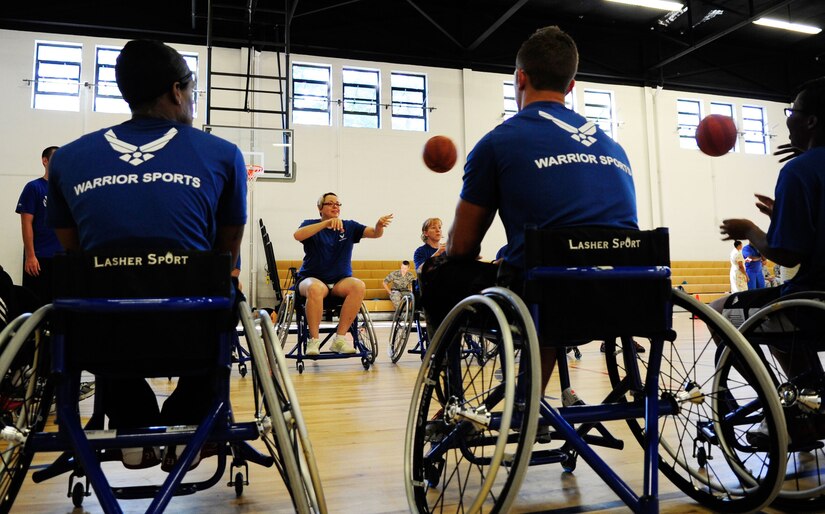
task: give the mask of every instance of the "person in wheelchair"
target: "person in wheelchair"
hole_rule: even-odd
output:
[[[317,204],[320,218],[304,220],[294,234],[294,238],[303,244],[305,255],[302,266],[297,274],[295,290],[307,300],[305,308],[309,333],[306,356],[320,355],[320,343],[319,334],[325,298],[330,295],[343,298],[335,339],[330,348],[335,353],[354,354],[357,350],[348,343],[345,337],[359,310],[366,290],[364,282],[352,276],[352,253],[354,245],[364,238],[380,238],[393,218],[392,214],[381,216],[372,228],[351,220],[341,220],[340,215],[341,204],[335,193],[328,192],[318,197]]]
[[[132,118],[125,123],[89,134],[60,148],[52,158],[49,191],[48,219],[66,250],[175,249],[212,251],[232,253],[232,263],[237,261],[246,215],[246,173],[242,155],[235,145],[192,127],[195,84],[195,78],[182,56],[174,49],[158,41],[136,40],[127,43],[118,57],[115,70],[117,83],[132,112]],[[107,378],[97,383],[110,428],[128,428],[158,425],[198,424],[214,400],[214,378],[208,374],[199,376],[181,376],[175,390],[159,410],[154,392],[144,378]],[[122,463],[129,468],[148,467],[163,462],[163,469],[171,469],[177,456],[172,447],[162,457],[156,448],[134,448],[123,450]],[[117,345],[117,334],[111,334],[112,344]]]
[[[420,273],[422,266],[426,260],[432,257],[442,255],[446,249],[446,243],[441,243],[442,231],[442,221],[438,218],[427,218],[422,225],[422,231],[421,238],[424,244],[417,248],[414,253],[414,268],[416,273]]]
[[[781,286],[738,293],[713,301],[712,306],[738,326],[761,307],[783,296],[804,291],[825,291],[825,76],[802,85],[793,102],[793,107],[785,109],[791,144],[781,146],[777,154],[790,154],[779,162],[789,161],[781,169],[775,189],[774,199],[757,193],[756,207],[771,219],[767,234],[749,219],[725,219],[719,227],[724,240],[746,239],[768,259],[785,267],[799,266],[799,271],[793,279],[785,281]],[[793,442],[805,439],[825,437],[825,416],[820,414],[795,423],[789,415],[789,434]],[[790,377],[812,375],[806,372],[811,361],[773,348],[772,352]],[[815,384],[799,384],[800,387]]]
[[[413,283],[415,280],[415,274],[410,272],[410,262],[407,260],[403,260],[399,270],[395,270],[389,273],[383,282],[383,286],[387,292],[393,304],[394,308],[398,308],[401,298],[404,293],[413,293]]]
[[[625,150],[595,124],[565,106],[564,97],[572,90],[578,63],[578,51],[572,38],[555,25],[538,30],[523,43],[517,54],[514,76],[515,97],[519,112],[485,135],[468,155],[460,196],[448,237],[446,257],[432,259],[426,263],[421,277],[422,301],[431,334],[449,310],[462,299],[498,282],[521,294],[525,226],[551,227],[595,226],[638,230],[634,182]],[[501,265],[477,262],[481,242],[497,211],[506,230],[507,244],[502,253]],[[542,383],[545,388],[556,363],[556,349],[541,341]]]

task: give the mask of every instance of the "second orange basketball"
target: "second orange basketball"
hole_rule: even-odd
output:
[[[445,173],[453,168],[457,159],[457,152],[455,144],[449,137],[441,135],[437,135],[430,138],[425,144],[422,155],[425,165],[431,170],[438,173]]]

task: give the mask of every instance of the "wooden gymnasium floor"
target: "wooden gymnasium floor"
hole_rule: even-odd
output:
[[[411,390],[420,363],[418,355],[405,354],[398,364],[391,364],[385,352],[389,322],[375,322],[381,351],[375,366],[365,372],[358,359],[309,362],[302,376],[291,366],[292,379],[299,395],[320,470],[330,513],[409,513],[403,485],[403,456],[404,434]],[[526,513],[622,512],[629,511],[581,460],[574,474],[564,474],[558,464],[530,468],[511,512]],[[284,487],[275,470],[250,465],[250,484],[239,499],[224,480],[207,491],[173,499],[167,511],[177,513],[283,513],[293,511]],[[75,510],[67,497],[68,477],[64,476],[34,485],[28,477],[12,512],[29,513],[101,513],[94,495],[86,499],[83,508]],[[582,399],[602,397],[609,385],[598,343],[582,346],[583,358],[579,361],[570,360],[574,385]],[[627,443],[624,451],[604,450],[599,451],[637,491],[640,485],[642,452],[623,423],[613,422],[611,426]],[[678,513],[711,512],[697,505],[661,476],[661,512]],[[104,464],[114,484],[157,483],[166,475],[157,467],[149,470],[126,471],[119,462]],[[251,419],[252,397],[249,374],[243,379],[234,368],[232,380],[232,400],[238,421]],[[127,512],[144,512],[149,501],[128,501],[123,504]],[[161,398],[170,392],[172,383],[164,379],[152,381]],[[205,459],[194,472],[201,476],[214,469],[214,459]],[[43,466],[57,454],[39,454],[35,459],[34,466]],[[80,405],[87,414],[93,400],[86,400]],[[558,397],[558,388],[552,386],[547,395]]]

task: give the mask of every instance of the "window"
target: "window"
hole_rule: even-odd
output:
[[[131,113],[128,105],[123,99],[116,82],[115,71],[116,61],[120,53],[121,48],[103,47],[97,47],[96,52],[95,91],[93,108],[95,112],[116,113]],[[198,66],[198,54],[182,53],[181,54],[190,70],[197,76]],[[197,117],[198,97],[196,83],[194,97],[194,117]]]
[[[298,124],[319,125],[330,126],[330,106],[331,70],[328,65],[302,64],[295,63],[292,68],[293,108],[293,121]]]
[[[391,76],[392,128],[399,130],[427,131],[427,105],[426,76],[419,74],[393,72]]]
[[[609,91],[584,90],[584,117],[591,121],[595,121],[602,130],[611,138],[615,139],[613,112],[613,94]]]
[[[343,68],[343,126],[351,127],[379,128],[380,120],[378,107],[380,86],[379,72],[375,70]]]
[[[714,102],[710,102],[710,114],[717,114],[729,117],[735,120],[735,112],[733,104],[728,103]],[[738,136],[736,143],[731,151],[735,152],[739,151]]]
[[[115,74],[115,68],[116,60],[120,52],[119,48],[96,47],[96,65],[95,88],[94,111],[98,112],[119,113],[130,113],[129,105],[124,101],[116,83]]]
[[[767,124],[765,109],[762,107],[742,105],[744,149],[745,153],[759,154],[764,155],[769,154],[768,141],[768,136],[765,129]]]
[[[684,149],[698,149],[695,138],[696,130],[701,119],[701,106],[700,101],[689,99],[677,99],[677,130],[679,137],[680,147]]]
[[[33,99],[33,108],[38,109],[73,111],[79,111],[80,99],[79,95],[82,54],[82,46],[78,44],[36,42]]]
[[[517,113],[518,109],[515,98],[514,81],[503,81],[503,108],[504,106],[503,118],[508,119]]]
[[[566,94],[565,97],[564,101],[565,105],[568,109],[576,111],[575,110],[575,90],[571,88],[571,91]]]

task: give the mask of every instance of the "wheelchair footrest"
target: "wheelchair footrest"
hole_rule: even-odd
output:
[[[534,451],[531,455],[529,466],[565,462],[568,458],[568,454],[560,449],[552,449],[550,450],[546,450]]]
[[[157,496],[158,492],[162,490],[162,486],[151,485],[147,486],[142,486],[118,487],[111,489],[117,499],[126,500],[142,499],[153,498]],[[174,492],[173,496],[184,496],[193,494],[197,492],[201,489],[195,484],[181,484]]]

